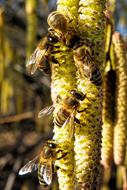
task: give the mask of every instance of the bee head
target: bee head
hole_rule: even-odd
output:
[[[47,19],[47,22],[49,26],[55,30],[62,32],[65,32],[67,27],[67,20],[65,16],[61,13],[58,11],[52,11],[54,12],[50,13]]]
[[[78,61],[82,61],[84,59],[85,53],[83,46],[81,46],[77,48],[74,50],[74,55]]]
[[[55,44],[56,43],[59,41],[57,36],[52,32],[49,30],[49,32],[47,36],[48,42],[51,43]]]
[[[74,107],[78,105],[79,102],[77,100],[74,96],[68,96],[70,97],[66,97],[64,101],[64,103],[70,107]]]
[[[46,142],[48,143],[48,147],[53,149],[57,147],[57,146],[56,142],[50,141]]]
[[[81,100],[82,101],[83,100],[85,95],[81,92],[75,90],[71,90],[70,92],[77,100]]]
[[[57,145],[55,142],[51,141],[48,141],[44,144],[43,149],[43,154],[45,158],[50,158],[52,155],[53,157],[54,151],[56,149]]]
[[[83,45],[82,45],[78,47],[74,50],[74,55],[78,61],[83,61],[85,59],[86,55],[90,57],[92,57],[92,52],[89,46]]]
[[[77,35],[75,30],[73,29],[68,31],[67,31],[65,36],[66,42],[66,46],[70,47],[71,48],[72,48],[78,44],[80,40],[79,36]]]

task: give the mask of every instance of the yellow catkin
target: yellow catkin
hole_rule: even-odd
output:
[[[11,62],[12,58],[12,52],[10,44],[7,38],[6,39],[5,30],[4,12],[3,6],[2,8],[0,5],[0,93],[0,113],[3,114],[7,113],[8,112],[10,108],[9,106],[10,98],[11,98],[13,93],[11,92],[13,91],[11,82],[7,78],[7,67],[10,62]]]
[[[59,103],[56,103],[57,99],[58,95],[59,96],[63,99],[68,95],[68,90],[71,90],[76,89],[76,70],[73,59],[73,51],[71,50],[67,51],[68,48],[63,45],[64,44],[60,44],[59,43],[61,52],[54,57],[58,60],[59,64],[56,64],[52,65],[52,76],[51,93],[54,106],[55,104],[54,117],[54,121],[57,116],[57,112],[58,113],[61,106]],[[73,190],[74,188],[74,172],[73,174],[74,166],[74,153],[73,149],[74,143],[74,139],[70,137],[72,137],[72,126],[70,126],[70,123],[63,127],[61,128],[56,125],[54,125],[54,135],[53,139],[54,139],[59,143],[61,143],[61,146],[66,147],[68,154],[65,159],[61,159],[57,161],[56,160],[56,165],[60,168],[57,172],[59,185],[59,189],[62,190]],[[73,21],[69,23],[69,26],[75,27],[76,25],[76,19],[78,3],[78,0],[58,0],[57,3],[57,10],[62,13],[66,16],[71,18]]]
[[[80,124],[76,124],[75,129],[75,144],[74,148],[75,152],[75,173],[77,182],[76,189],[89,190],[99,189],[99,184],[101,172],[100,160],[101,158],[101,141],[102,137],[101,133],[102,129],[101,113],[102,109],[102,84],[98,87],[94,84],[91,83],[89,79],[85,75],[84,77],[80,75],[80,72],[77,72],[78,80],[77,82],[79,90],[86,94],[86,98],[82,102],[81,107],[80,105],[80,110],[85,110],[81,113],[77,113],[76,118],[79,120]],[[89,46],[91,50],[94,62],[94,63],[98,65],[103,75],[104,53],[105,19],[104,13],[105,5],[105,1],[101,0],[95,0],[89,1],[79,0],[79,7],[78,29],[80,34],[82,38],[84,38],[85,45]]]
[[[114,122],[115,104],[115,89],[116,75],[115,71],[111,69],[111,70],[106,73],[104,78],[103,89],[103,112],[102,117],[103,121],[102,144],[102,163],[105,168],[110,167],[112,163],[113,159],[113,138],[114,126]]]
[[[2,91],[1,96],[1,110],[2,114],[4,114],[8,112],[9,108],[9,103],[11,96],[12,98],[13,92],[12,86],[9,80],[5,79],[4,79],[1,85],[1,90],[2,88],[1,93]]]
[[[58,95],[59,96],[63,99],[66,98],[67,92],[69,90],[75,89],[76,87],[76,77],[75,75],[76,71],[72,58],[72,53],[66,55],[65,52],[61,52],[60,55],[60,57],[57,56],[57,60],[59,61],[60,66],[58,65],[53,65],[52,72],[52,89],[51,87],[52,94],[52,98],[53,102],[55,105],[54,116],[54,120],[56,118],[60,108],[61,108],[61,104],[60,106],[58,102],[56,105],[56,100]],[[58,164],[60,168],[64,168],[63,169],[59,169],[57,173],[58,174],[59,188],[59,189],[64,190],[73,189],[73,174],[72,176],[73,170],[74,161],[73,148],[73,140],[70,138],[71,134],[71,127],[69,124],[64,127],[59,128],[57,125],[54,125],[54,135],[53,140],[54,138],[57,142],[62,144],[63,142],[63,145],[68,145],[66,146],[69,153],[67,158],[66,156],[66,160],[62,161],[61,160],[57,161],[57,166]]]
[[[4,46],[5,38],[5,33],[4,29],[5,31],[4,26],[4,11],[3,7],[0,6],[0,53],[1,51],[0,56],[0,82],[2,82],[4,77],[5,71],[5,44]]]
[[[114,160],[117,165],[123,164],[125,157],[126,142],[127,132],[127,115],[126,117],[127,109],[127,104],[126,100],[127,96],[127,71],[126,54],[125,49],[124,42],[120,33],[116,32],[115,32],[113,36],[114,52],[115,50],[116,60],[116,117],[114,133]]]
[[[37,16],[36,12],[38,1],[30,0],[26,0],[25,5],[27,20],[27,27],[26,42],[27,43],[26,50],[26,60],[28,59],[35,47],[36,40],[37,28]]]
[[[116,76],[116,72],[117,71],[113,70],[114,66],[113,57],[114,54],[112,54],[112,41],[113,25],[111,21],[111,15],[108,15],[108,11],[107,13],[106,17],[107,21],[106,32],[106,47],[105,45],[106,59],[104,80],[103,87],[103,103],[102,118],[103,122],[102,131],[102,156],[101,154],[102,159],[102,163],[105,168],[109,168],[111,166],[113,159],[113,142],[114,124],[115,106],[115,90]]]

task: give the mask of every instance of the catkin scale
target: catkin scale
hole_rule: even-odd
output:
[[[114,160],[117,165],[123,164],[123,163],[125,159],[126,142],[127,132],[127,115],[126,117],[127,109],[127,104],[126,100],[127,96],[127,70],[126,55],[124,42],[120,33],[116,32],[113,35],[114,53],[115,51],[116,61],[116,116],[114,132]]]

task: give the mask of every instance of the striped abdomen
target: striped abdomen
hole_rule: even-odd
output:
[[[43,71],[47,74],[50,74],[51,72],[50,64],[49,61],[49,57],[45,55],[42,57],[42,59],[39,64],[39,69]]]
[[[63,108],[61,108],[58,112],[56,117],[54,121],[55,125],[59,126],[57,127],[62,127],[65,122],[70,115],[70,112]]]
[[[98,66],[94,64],[95,65],[91,66],[90,71],[90,81],[97,86],[100,86],[102,83],[102,76],[100,70]]]
[[[46,183],[44,179],[44,174],[45,170],[44,172],[45,168],[45,165],[39,164],[38,169],[38,178],[40,185],[42,185],[44,187],[48,187],[49,184]]]

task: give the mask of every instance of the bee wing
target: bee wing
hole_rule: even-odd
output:
[[[66,120],[62,126],[63,129],[67,124],[71,122],[70,126],[71,125],[74,123],[75,109]]]
[[[36,48],[34,52],[32,54],[28,60],[26,64],[26,66],[28,70],[31,74],[35,74],[34,73],[37,69],[38,66],[37,61],[37,53],[38,49]]]
[[[31,74],[34,74],[38,67],[38,66],[40,63],[42,59],[43,55],[44,55],[46,50],[44,49],[42,49],[36,48],[32,55],[31,55],[29,60],[28,61],[26,65]]]
[[[46,117],[50,115],[54,110],[54,106],[52,105],[50,106],[48,106],[41,110],[38,114],[38,118],[40,118],[45,116]]]
[[[24,166],[19,170],[19,175],[24,175],[32,172],[37,170],[38,168],[39,157],[38,156],[36,157],[32,160],[30,161]]]
[[[69,122],[70,128],[70,134],[71,134],[70,138],[71,140],[74,136],[74,125],[75,113],[75,109],[67,119],[63,125],[62,128],[65,127]]]
[[[52,169],[52,161],[51,160],[46,163],[47,164],[40,166],[43,168],[40,168],[41,173],[42,171],[42,176],[44,180],[47,185],[50,185],[52,181],[53,170]]]
[[[31,73],[32,76],[36,71],[38,67],[38,64],[37,63],[33,63],[31,69],[30,73]]]
[[[66,120],[62,126],[63,129],[69,122],[71,118],[71,114]]]

